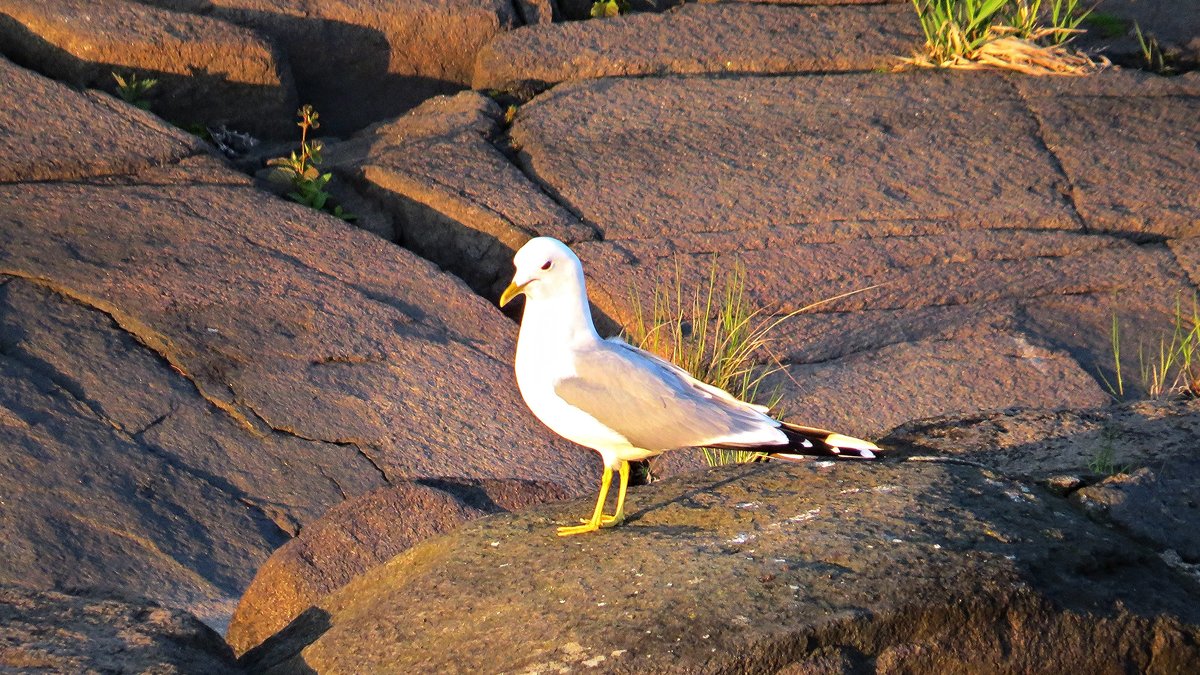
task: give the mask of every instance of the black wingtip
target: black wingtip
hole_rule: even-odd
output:
[[[877,459],[880,448],[872,442],[822,429],[783,423],[781,429],[788,438],[789,444],[788,449],[767,453],[782,459],[799,459],[803,457],[830,457],[842,459]]]

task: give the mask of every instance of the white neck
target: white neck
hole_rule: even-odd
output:
[[[521,346],[532,347],[531,341],[537,343],[537,349],[555,349],[582,345],[600,340],[593,323],[581,271],[573,284],[563,284],[551,293],[545,293],[543,288],[530,288],[527,296],[519,336],[518,350]]]

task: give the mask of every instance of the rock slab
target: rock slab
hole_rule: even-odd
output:
[[[242,660],[247,666],[269,673],[366,669],[421,672],[538,671],[588,667],[647,673],[805,671],[832,658],[850,670],[942,672],[993,669],[1006,671],[1126,669],[1176,673],[1200,657],[1200,612],[1196,590],[1138,545],[1091,522],[1058,497],[970,466],[909,463],[813,463],[801,466],[751,465],[663,481],[632,492],[628,525],[587,537],[557,538],[552,526],[572,521],[590,506],[582,501],[480,520],[446,537],[427,542],[344,587]]]
[[[911,8],[874,6],[825,8],[733,3],[686,4],[671,12],[635,14],[609,19],[523,27],[498,35],[478,53],[471,82],[476,89],[497,88],[511,82],[531,80],[549,83],[605,77],[699,74],[781,74],[814,71],[870,70],[892,66],[897,56],[910,54],[919,44],[920,31]]]
[[[464,285],[400,248],[329,216],[258,191],[187,135],[103,95],[83,95],[0,59],[0,71],[20,86],[0,88],[0,140],[8,150],[0,162],[0,234],[0,491],[7,501],[0,514],[0,582],[42,588],[133,592],[173,607],[184,607],[221,629],[258,565],[302,527],[345,499],[403,478],[537,478],[541,467],[559,476],[539,478],[577,490],[595,483],[594,458],[543,431],[518,398],[510,369],[515,327]]]

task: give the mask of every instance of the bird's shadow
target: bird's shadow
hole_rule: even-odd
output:
[[[626,519],[627,524],[635,523],[647,515],[653,512],[674,504],[685,503],[702,494],[715,492],[726,486],[756,475],[768,470],[767,464],[763,463],[741,464],[735,469],[735,473],[727,478],[697,486],[671,498],[649,504],[631,513],[627,514]],[[696,533],[703,529],[693,526],[667,525],[654,525],[646,524],[641,526],[648,530],[660,531],[666,533]]]

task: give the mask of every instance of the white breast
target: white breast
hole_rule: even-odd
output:
[[[597,450],[609,466],[615,466],[617,458],[627,458],[632,448],[625,438],[582,411],[567,403],[554,392],[554,385],[561,379],[575,375],[572,358],[565,344],[538,339],[538,333],[523,328],[516,351],[515,370],[519,390],[529,408],[546,426],[559,435],[581,445]]]

